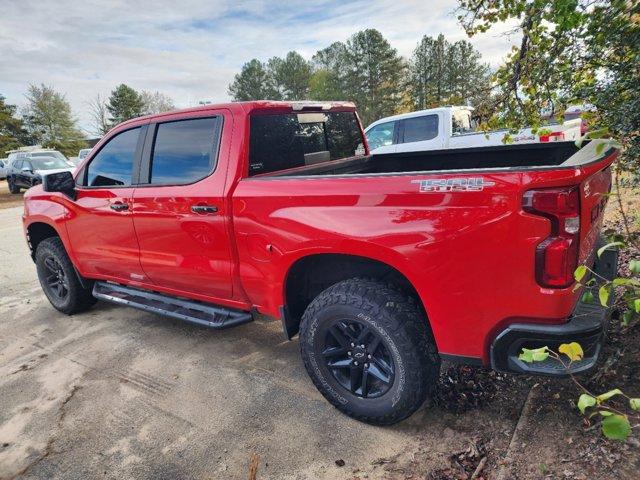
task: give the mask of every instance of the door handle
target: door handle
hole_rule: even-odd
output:
[[[191,211],[195,213],[212,214],[217,213],[218,209],[217,207],[208,205],[195,205],[191,207]]]
[[[129,209],[129,208],[128,204],[119,202],[117,202],[110,205],[110,208],[115,211],[125,211]]]

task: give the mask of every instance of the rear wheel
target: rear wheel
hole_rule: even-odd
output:
[[[77,313],[85,310],[92,306],[96,301],[92,294],[91,288],[84,288],[80,283],[74,268],[59,237],[51,237],[40,242],[36,250],[35,258],[38,277],[44,292],[52,305],[58,310],[67,314]]]
[[[20,192],[20,187],[16,185],[15,186],[15,181],[12,177],[8,177],[7,180],[8,186],[10,193],[15,194],[21,193]]]
[[[321,393],[337,408],[348,415],[365,422],[382,425],[393,424],[409,416],[421,406],[436,383],[440,362],[432,337],[427,327],[425,315],[413,298],[383,283],[371,280],[355,278],[333,285],[315,298],[304,313],[300,329],[301,351],[305,366],[314,383]]]

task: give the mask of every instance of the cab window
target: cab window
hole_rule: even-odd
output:
[[[151,161],[151,167],[150,184],[189,184],[204,178],[210,174],[215,168],[217,148],[219,144],[221,117],[208,117],[170,122],[158,124]]]
[[[393,145],[395,122],[387,122],[375,126],[369,130],[366,134],[370,149],[372,150],[384,146]]]
[[[132,183],[132,175],[138,139],[141,128],[137,127],[118,134],[109,140],[93,158],[87,168],[86,179],[86,185],[92,187],[125,186],[130,186]]]
[[[426,115],[402,120],[403,128],[402,143],[407,143],[430,140],[436,138],[438,135],[438,115]]]
[[[364,155],[365,151],[360,127],[354,112],[326,112],[321,113],[275,114],[258,114],[251,117],[250,147],[249,158],[249,176],[280,171],[298,167],[321,164],[334,160]]]

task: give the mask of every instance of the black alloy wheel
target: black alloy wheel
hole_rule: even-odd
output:
[[[36,246],[35,259],[38,278],[46,296],[54,308],[66,314],[74,314],[85,310],[92,306],[96,301],[92,294],[93,282],[84,278],[84,285],[80,282],[80,278],[69,257],[60,238],[56,236],[44,239]]]
[[[408,417],[420,407],[437,382],[440,360],[426,317],[417,300],[405,291],[387,283],[373,279],[355,277],[335,283],[318,294],[306,308],[300,326],[300,346],[303,362],[315,386],[330,403],[349,416],[368,423],[379,425],[390,425]]]
[[[337,382],[345,389],[358,397],[367,398],[375,398],[384,395],[390,388],[394,381],[395,369],[393,359],[381,336],[366,325],[353,319],[341,319],[335,321],[328,329],[325,336],[321,354],[324,359],[325,365]]]
[[[60,300],[64,300],[69,293],[69,282],[62,266],[52,255],[44,259],[44,263],[46,278],[46,288],[48,288],[50,294],[56,297]]]

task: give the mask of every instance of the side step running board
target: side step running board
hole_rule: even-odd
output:
[[[215,329],[224,329],[253,321],[251,313],[227,308],[185,299],[172,297],[158,293],[105,282],[94,282],[93,294],[96,298],[107,301],[182,320]]]

